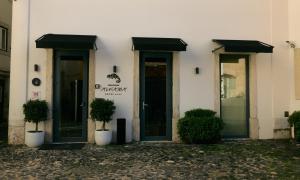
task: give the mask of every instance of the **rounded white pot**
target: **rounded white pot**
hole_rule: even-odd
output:
[[[106,145],[111,143],[112,137],[112,131],[108,130],[105,131],[101,130],[96,130],[95,133],[95,141],[97,145]]]
[[[44,133],[45,135],[44,131],[27,131],[25,135],[25,144],[30,147],[38,147],[42,145],[43,143],[44,145]]]

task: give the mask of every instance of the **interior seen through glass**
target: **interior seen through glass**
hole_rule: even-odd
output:
[[[145,64],[145,104],[146,102],[145,111],[145,136],[166,136],[166,81],[167,65],[165,59],[146,59]]]
[[[83,60],[61,60],[60,65],[61,73],[60,71],[61,83],[60,85],[61,89],[60,93],[61,97],[61,104],[60,125],[60,137],[82,137],[82,102],[83,86],[82,82],[83,78]]]
[[[223,136],[228,137],[243,137],[247,136],[247,123],[246,116],[247,111],[246,98],[246,61],[244,58],[238,59],[221,61],[221,116],[225,124],[223,132]]]

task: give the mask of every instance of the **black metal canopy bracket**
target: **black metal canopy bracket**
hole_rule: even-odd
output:
[[[213,52],[213,53],[225,47],[223,46],[219,46],[221,47],[218,47],[211,51]]]

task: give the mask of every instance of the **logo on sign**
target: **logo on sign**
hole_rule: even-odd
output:
[[[113,74],[109,74],[105,77],[111,80],[113,80],[114,83],[110,83],[105,86],[104,86],[100,84],[95,84],[95,88],[101,91],[101,92],[105,92],[103,93],[108,96],[113,95],[113,96],[120,95],[121,95],[127,91],[127,87],[124,87],[120,86],[121,80],[121,78],[115,73],[111,73]]]
[[[119,84],[121,81],[120,77],[115,73],[114,73],[107,75],[107,78],[116,80],[116,84],[117,82]]]

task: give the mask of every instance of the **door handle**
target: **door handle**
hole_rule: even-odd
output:
[[[80,106],[81,107],[85,107],[85,102],[82,102]]]
[[[146,103],[143,101],[143,109],[144,111],[146,106],[147,108],[148,104],[144,104]]]

